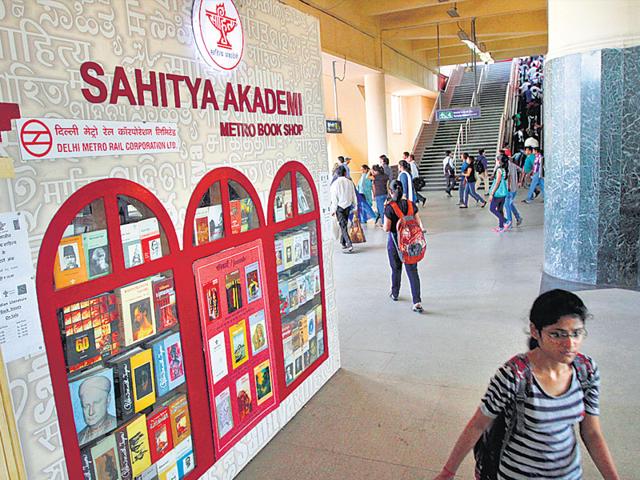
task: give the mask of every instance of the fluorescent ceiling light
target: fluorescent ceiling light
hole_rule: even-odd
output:
[[[458,38],[463,41],[469,41],[470,39],[469,37],[464,30],[459,30],[457,36],[458,34]]]
[[[445,12],[450,16],[450,17],[455,18],[460,16],[457,9],[457,4],[454,3],[454,6]]]

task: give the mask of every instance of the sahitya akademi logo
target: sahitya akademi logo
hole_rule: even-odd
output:
[[[244,46],[244,34],[239,14],[232,0],[195,0],[192,13],[192,17],[195,40],[201,55],[208,64],[217,69],[232,70],[241,62]]]

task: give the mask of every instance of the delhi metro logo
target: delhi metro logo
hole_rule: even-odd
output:
[[[217,69],[228,70],[233,70],[241,61],[244,48],[244,34],[239,14],[232,0],[194,0],[192,19],[195,40],[201,55],[207,64]]]

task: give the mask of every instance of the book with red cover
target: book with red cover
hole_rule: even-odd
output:
[[[160,231],[158,222],[156,218],[153,217],[142,220],[138,223],[141,244],[144,262],[148,262],[160,258],[162,255],[162,250],[160,238]]]
[[[176,304],[176,298],[173,277],[159,278],[152,280],[153,297],[155,310],[157,331],[160,332],[172,327],[178,323]]]
[[[242,229],[242,208],[240,200],[231,200],[229,203],[230,209],[231,234],[241,233]]]
[[[147,425],[151,455],[151,462],[155,463],[170,451],[173,447],[172,429],[171,427],[170,412],[168,407],[162,407],[153,411],[147,418]]]

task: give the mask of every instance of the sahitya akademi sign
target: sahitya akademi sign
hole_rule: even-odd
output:
[[[239,14],[232,0],[195,0],[192,12],[192,22],[196,44],[205,62],[216,69],[233,70],[241,61],[244,48],[244,33]]]
[[[107,76],[103,67],[95,62],[84,62],[80,68],[81,77],[88,86],[81,89],[83,97],[91,103],[103,103],[116,104],[123,100],[133,106],[142,105],[151,105],[155,107],[169,107],[182,108],[185,103],[195,109],[204,109],[211,108],[215,110],[257,113],[268,115],[284,115],[298,117],[303,115],[302,93],[227,82],[223,91],[217,92],[209,79],[193,78],[183,75],[152,71],[145,73],[140,69],[136,69],[130,77],[122,66],[116,66],[111,77]],[[259,124],[231,122],[220,122],[220,136],[300,135],[302,131],[302,124],[263,123]],[[188,94],[184,95],[184,86]]]

